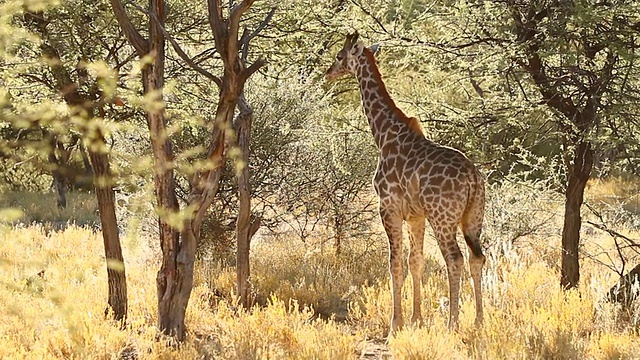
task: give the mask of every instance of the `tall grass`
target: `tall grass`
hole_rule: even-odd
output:
[[[196,267],[195,285],[187,313],[188,338],[179,348],[157,338],[155,277],[159,262],[155,239],[132,233],[123,238],[129,293],[129,315],[125,330],[105,319],[106,275],[101,237],[92,230],[72,225],[61,231],[38,225],[0,228],[0,359],[108,359],[127,358],[150,359],[330,359],[382,358],[411,359],[640,359],[640,344],[638,310],[629,314],[605,300],[608,289],[617,281],[617,274],[602,263],[608,257],[614,265],[621,265],[611,236],[586,226],[583,236],[583,252],[599,252],[597,256],[583,257],[580,288],[566,293],[559,288],[559,243],[558,228],[561,224],[561,198],[529,185],[495,187],[488,207],[486,227],[488,261],[484,275],[485,323],[481,328],[474,327],[474,305],[469,276],[464,275],[459,331],[449,331],[446,326],[448,308],[446,271],[432,236],[427,236],[425,247],[429,256],[422,287],[424,326],[405,328],[386,342],[391,305],[387,267],[386,241],[382,232],[367,239],[351,239],[338,256],[320,241],[303,242],[291,236],[257,238],[252,249],[252,287],[256,305],[248,311],[239,310],[235,300],[234,269],[215,259],[200,259]],[[639,235],[632,223],[615,228],[631,237]],[[406,282],[404,291],[405,316],[409,317],[410,281]],[[592,200],[599,190],[591,187]],[[629,263],[640,261],[629,254]]]
[[[91,194],[76,192],[71,192],[67,193],[67,206],[64,210],[56,207],[55,195],[51,192],[43,193],[17,192],[5,192],[0,194],[0,209],[5,209],[9,208],[19,210],[21,215],[16,219],[14,219],[14,223],[29,225],[35,223],[41,224],[50,229],[59,229],[63,228],[68,224],[75,224],[83,226],[94,226],[99,225],[99,219],[97,211],[97,201],[95,195]]]

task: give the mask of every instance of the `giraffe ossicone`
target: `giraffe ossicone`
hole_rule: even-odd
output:
[[[390,334],[404,326],[401,295],[404,261],[402,257],[402,233],[403,221],[408,224],[410,239],[409,268],[412,280],[413,298],[412,323],[420,323],[422,319],[420,286],[424,267],[423,243],[426,221],[430,224],[446,264],[449,284],[449,328],[456,328],[458,324],[460,282],[464,261],[462,253],[456,239],[456,233],[459,226],[470,251],[469,258],[470,273],[473,280],[476,311],[476,324],[481,324],[483,320],[482,291],[482,268],[485,261],[480,240],[485,207],[485,191],[483,178],[472,162],[458,150],[437,144],[425,137],[417,119],[405,115],[395,104],[388,92],[377,66],[374,56],[377,47],[372,49],[359,42],[357,32],[348,35],[332,66],[327,70],[326,79],[332,80],[345,75],[354,75],[358,81],[364,110],[379,152],[378,163],[374,178],[374,187],[379,198],[379,211],[381,220],[389,240],[389,264],[392,286],[393,313],[390,328]]]

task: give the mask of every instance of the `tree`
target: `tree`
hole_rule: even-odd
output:
[[[117,320],[126,320],[127,298],[126,277],[115,212],[113,181],[113,175],[110,169],[109,150],[106,144],[105,136],[101,130],[106,113],[105,107],[114,101],[115,81],[113,73],[96,71],[96,76],[89,75],[88,68],[92,66],[88,57],[107,49],[100,47],[113,45],[110,41],[97,42],[100,46],[91,46],[88,41],[78,53],[73,53],[76,48],[66,46],[65,41],[73,42],[73,34],[65,32],[75,27],[67,27],[69,18],[76,19],[71,14],[77,15],[74,8],[59,7],[48,11],[25,9],[22,25],[40,38],[37,48],[27,43],[20,47],[21,54],[34,57],[32,72],[21,72],[19,76],[30,80],[46,90],[49,96],[61,98],[67,106],[68,113],[51,117],[44,113],[13,117],[9,122],[12,128],[19,129],[18,134],[25,133],[41,132],[40,146],[34,141],[23,144],[37,150],[44,148],[51,164],[58,207],[62,208],[66,206],[65,194],[68,163],[73,148],[83,149],[80,139],[88,144],[87,150],[92,163],[92,169],[102,228],[108,277],[108,306],[104,313],[110,313]],[[84,29],[91,33],[96,34],[96,29]],[[15,88],[9,91],[20,93]]]
[[[511,39],[519,50],[513,61],[529,75],[538,90],[541,102],[550,108],[557,116],[555,120],[558,125],[567,174],[564,222],[562,234],[562,251],[561,286],[566,289],[575,288],[579,281],[579,254],[581,221],[581,208],[586,184],[592,173],[595,154],[603,144],[596,136],[604,131],[613,135],[619,132],[620,121],[630,121],[637,124],[636,116],[626,116],[620,113],[620,105],[632,103],[640,93],[628,77],[639,72],[640,68],[636,64],[636,51],[640,46],[636,35],[640,27],[640,19],[621,14],[637,14],[630,2],[620,1],[609,3],[598,3],[591,1],[571,3],[559,1],[538,1],[526,3],[514,1],[506,1],[506,8],[512,19],[511,24],[515,38]],[[560,52],[549,52],[557,48]]]
[[[640,94],[640,87],[636,79],[640,71],[640,67],[637,63],[638,35],[640,28],[637,3],[629,1],[599,2],[588,0],[572,2],[549,0],[528,1],[508,0],[483,4],[471,2],[455,2],[452,13],[444,20],[450,27],[461,31],[453,36],[447,35],[448,49],[469,62],[477,61],[476,67],[497,61],[507,71],[499,75],[513,96],[515,89],[530,106],[546,107],[550,112],[549,121],[554,127],[546,130],[560,145],[566,179],[564,186],[565,208],[562,236],[562,255],[561,284],[564,289],[575,288],[579,281],[579,256],[581,220],[581,207],[586,183],[590,179],[595,159],[601,154],[609,150],[609,146],[631,139],[639,119],[637,115],[624,109],[636,102]],[[453,13],[465,13],[469,21],[465,24],[453,24]],[[483,92],[476,81],[474,88],[482,98]]]
[[[240,19],[254,2],[246,0],[231,6],[227,18],[224,17],[222,3],[212,0],[207,1],[209,24],[214,34],[215,48],[223,65],[223,77],[217,77],[193,62],[173,39],[169,37],[175,51],[190,65],[218,85],[220,92],[206,155],[189,176],[189,192],[182,213],[176,192],[176,181],[174,173],[174,155],[165,120],[163,102],[163,93],[166,29],[165,31],[166,6],[163,0],[150,0],[148,15],[149,19],[149,36],[146,40],[134,26],[120,1],[111,0],[114,12],[125,35],[141,59],[146,59],[142,72],[143,90],[144,96],[152,100],[155,106],[148,105],[146,110],[154,160],[154,179],[159,216],[160,240],[163,256],[163,262],[157,278],[158,296],[158,313],[159,331],[181,340],[185,337],[184,318],[192,287],[195,253],[203,218],[217,191],[225,154],[225,140],[228,136],[236,106],[242,95],[245,81],[265,63],[259,60],[247,67],[241,59],[241,51],[248,51],[248,42],[252,36],[247,30],[239,39]],[[245,117],[242,143],[248,143],[249,126]],[[239,290],[246,289],[247,279],[238,279]],[[248,268],[242,268],[239,261],[239,273],[248,275]],[[250,111],[243,111],[241,116],[250,116]],[[242,253],[247,259],[245,263],[248,267],[248,254]]]
[[[251,215],[249,172],[249,159],[252,115],[253,111],[244,97],[244,86],[249,77],[266,63],[260,58],[248,66],[249,43],[268,23],[275,10],[271,10],[260,24],[252,32],[245,28],[241,36],[239,32],[241,16],[252,6],[254,0],[245,0],[236,4],[230,3],[228,18],[224,18],[223,7],[219,1],[208,0],[208,19],[214,38],[215,46],[223,65],[223,74],[221,78],[211,74],[197,65],[181,50],[176,42],[172,42],[173,47],[189,65],[218,85],[220,90],[207,157],[211,164],[215,164],[212,169],[195,173],[189,180],[191,190],[189,195],[188,206],[197,209],[192,215],[193,219],[192,230],[197,238],[205,213],[217,192],[225,158],[224,139],[228,139],[229,143],[239,149],[240,154],[234,160],[237,168],[239,208],[236,223],[237,256],[236,255],[237,289],[241,304],[246,308],[250,307],[249,286],[250,267],[249,260],[250,241],[259,226],[260,219]],[[237,105],[240,111],[235,121],[232,120]]]

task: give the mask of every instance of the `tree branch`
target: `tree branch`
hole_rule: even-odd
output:
[[[135,49],[139,57],[142,57],[148,53],[149,49],[148,41],[139,33],[130,20],[123,5],[120,0],[110,0],[116,18],[125,36]]]
[[[256,61],[247,68],[242,71],[241,76],[240,74],[241,78],[242,83],[243,83],[254,73],[267,63],[264,59],[259,59]]]
[[[213,33],[214,37],[215,46],[218,52],[222,56],[226,53],[223,41],[225,39],[226,33],[225,29],[226,29],[222,16],[222,8],[219,0],[207,0],[208,8],[208,15],[209,23]]]
[[[276,8],[274,6],[253,32],[249,33],[245,31],[241,39],[242,49],[242,55],[241,57],[243,61],[246,61],[248,53],[249,42],[261,32],[268,24],[272,18],[275,12]]]
[[[243,14],[248,10],[255,0],[243,0],[241,3],[237,4],[232,8],[231,13],[229,19],[229,31],[228,35],[227,56],[230,64],[232,64],[234,60],[238,53],[239,42],[238,38],[239,30],[240,19]]]
[[[206,70],[195,63],[194,60],[185,53],[174,38],[170,35],[159,20],[156,15],[150,13],[138,5],[131,3],[134,7],[151,18],[151,20],[155,22],[165,37],[171,44],[173,48],[180,57],[182,59],[194,70],[201,74],[215,83],[218,87],[222,87],[222,82],[220,78],[212,74]]]

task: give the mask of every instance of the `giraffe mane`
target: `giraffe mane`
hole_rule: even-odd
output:
[[[372,74],[379,86],[380,90],[380,94],[390,105],[392,111],[396,117],[407,125],[411,130],[424,137],[424,133],[418,119],[414,117],[409,117],[399,108],[397,106],[391,97],[387,89],[385,84],[382,80],[382,76],[378,68],[374,53],[369,48],[365,48],[363,53],[374,66],[371,68]]]

